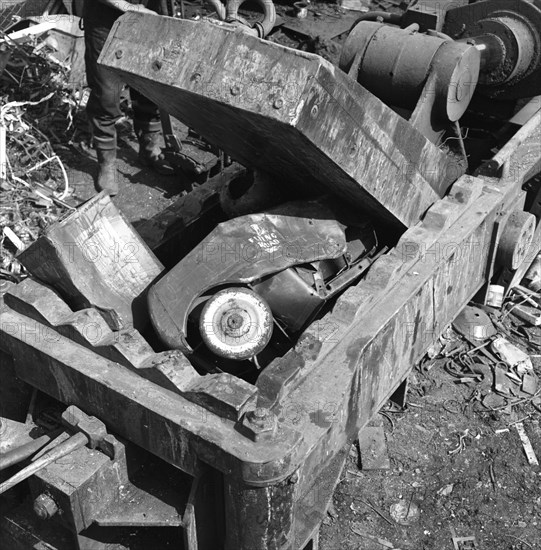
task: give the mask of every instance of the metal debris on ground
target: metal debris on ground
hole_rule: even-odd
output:
[[[361,466],[362,470],[388,470],[391,466],[388,454],[386,440],[384,430],[382,426],[377,426],[373,427],[369,426],[362,429],[359,433],[359,443]]]
[[[541,326],[541,310],[538,308],[534,308],[526,306],[521,306],[519,305],[513,309],[513,314],[520,319],[527,322],[528,324],[536,327]]]
[[[388,541],[379,537],[370,534],[361,529],[360,524],[356,523],[351,526],[352,532],[361,537],[366,538],[375,542],[379,543],[382,547],[392,549],[390,550],[395,550],[395,545]]]
[[[453,323],[454,329],[468,341],[474,340],[480,343],[495,335],[497,331],[492,322],[488,314],[477,306],[472,305],[465,308],[457,317]]]
[[[370,8],[371,0],[340,0],[340,7],[346,10],[362,12],[368,12]]]
[[[289,19],[283,23],[282,27],[288,31],[306,37],[317,38],[322,41],[329,41],[349,31],[351,27],[356,21],[359,15],[356,11],[349,11],[345,13],[340,13],[338,6],[326,5],[322,4],[317,6],[317,10],[314,8],[309,9],[306,18],[293,18]],[[332,20],[327,19],[331,16]]]
[[[449,528],[451,532],[453,545],[454,550],[474,550],[478,548],[475,537],[472,536],[462,537],[457,536],[456,530],[451,525]]]
[[[499,411],[510,414],[513,407],[531,404],[535,407],[536,400],[541,396],[541,386],[532,360],[535,356],[533,350],[538,349],[541,341],[539,322],[541,311],[541,294],[526,286],[528,278],[522,283],[510,289],[500,305],[498,298],[499,289],[494,287],[488,297],[489,301],[494,300],[492,307],[475,304],[466,307],[454,322],[430,348],[426,359],[420,366],[421,372],[428,373],[435,365],[439,365],[460,384],[473,389],[465,406],[470,406],[479,412],[489,412]],[[454,454],[463,451],[463,441],[461,437],[458,446],[449,453]]]
[[[357,500],[366,506],[367,506],[371,509],[387,523],[392,526],[394,526],[393,525],[392,521],[369,501],[365,501],[359,498],[355,499]]]
[[[454,488],[454,484],[451,483],[444,486],[435,493],[439,496],[449,496],[452,492]]]
[[[398,524],[406,526],[414,523],[420,518],[420,510],[417,504],[413,500],[413,496],[409,499],[402,499],[390,506],[390,514],[392,519]]]
[[[522,422],[515,423],[515,427],[518,433],[526,455],[528,461],[530,465],[535,466],[539,466],[539,462],[535,453],[532,445],[525,430],[524,426]]]
[[[486,302],[488,306],[494,307],[499,309],[503,304],[504,299],[505,289],[502,285],[498,285],[492,284],[494,285],[489,285],[488,290]]]
[[[0,240],[0,277],[18,281],[26,274],[15,256],[36,239],[48,225],[55,222],[72,207],[65,202],[71,193],[67,172],[57,151],[69,138],[66,134],[75,132],[74,117],[80,106],[81,90],[70,89],[68,81],[69,66],[53,58],[51,48],[45,41],[45,35],[28,32],[15,42],[10,35],[2,34],[1,40],[10,55],[0,75],[0,164],[2,168],[0,175],[0,187],[2,195],[2,203],[0,207],[0,222],[2,229]]]
[[[510,302],[510,307],[507,311],[521,321],[535,327],[541,326],[541,288],[536,291],[532,290],[532,284],[536,289],[536,273],[531,273],[532,279],[524,279],[528,286],[517,285],[511,289],[511,293],[509,298]]]
[[[491,347],[499,356],[505,364],[516,372],[517,376],[522,376],[534,369],[529,355],[524,352],[504,338],[499,336],[492,341]]]
[[[471,437],[469,433],[469,429],[466,429],[465,431],[459,434],[458,435],[459,440],[456,448],[448,452],[449,455],[457,454],[461,452],[465,449],[466,445],[465,441],[466,443],[467,438]]]

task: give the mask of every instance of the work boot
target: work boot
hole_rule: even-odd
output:
[[[145,132],[141,131],[137,133],[139,145],[139,159],[142,164],[146,166],[150,166],[156,172],[163,175],[172,175],[174,172],[173,168],[167,161],[160,145],[160,132]]]
[[[115,196],[119,190],[117,177],[116,160],[116,149],[97,149],[98,169],[98,174],[96,182],[96,187],[98,191],[104,191],[108,192],[110,196]]]

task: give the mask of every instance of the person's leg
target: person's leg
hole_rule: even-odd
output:
[[[139,155],[142,161],[149,160],[151,156],[157,157],[161,152],[159,141],[161,126],[160,116],[158,107],[135,89],[130,88],[130,93],[132,104],[134,129],[140,145]],[[154,138],[152,139],[142,139],[144,138]]]
[[[97,24],[90,20],[85,19],[85,59],[87,79],[91,92],[87,106],[87,113],[92,130],[94,145],[97,153],[99,169],[96,184],[97,190],[107,190],[112,196],[118,192],[118,185],[116,167],[116,135],[115,122],[121,117],[120,104],[120,96],[123,86],[122,82],[111,72],[97,64],[97,60],[107,38],[109,30],[108,26]]]
[[[160,112],[157,106],[136,90],[130,87],[130,93],[133,111],[133,127],[139,143],[139,159],[141,163],[147,166],[151,166],[158,172],[165,174],[170,174],[174,171],[165,161],[161,146],[161,139],[162,127],[160,119]],[[161,15],[174,15],[161,12],[162,5],[159,0],[149,0],[146,4],[147,8]]]
[[[166,162],[161,147],[161,137],[162,129],[159,110],[157,106],[148,99],[134,89],[130,89],[130,93],[134,117],[134,128],[139,144],[139,158],[142,163],[153,167],[153,169],[162,174],[172,174],[174,169]]]

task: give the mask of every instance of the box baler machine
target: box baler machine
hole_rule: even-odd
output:
[[[114,541],[120,548],[183,547],[189,550],[279,550],[317,548],[317,533],[353,440],[390,396],[398,396],[413,365],[475,294],[481,301],[490,281],[508,287],[520,279],[541,247],[539,169],[541,160],[539,104],[541,65],[541,2],[488,0],[476,2],[418,2],[401,16],[379,12],[363,14],[347,36],[338,68],[314,54],[293,50],[260,38],[269,30],[267,18],[250,29],[237,15],[238,3],[216,10],[225,21],[195,21],[128,13],[115,24],[99,61],[247,169],[234,168],[183,198],[169,231],[167,255],[149,233],[144,241],[105,195],[100,194],[56,225],[20,256],[32,277],[4,289],[1,345],[14,360],[13,379],[35,389],[29,422],[9,424],[23,443],[9,453],[6,471],[12,473],[37,445],[29,433],[46,410],[60,433],[32,463],[0,487],[20,505],[3,517],[3,530],[12,540],[33,537],[59,548],[100,548]],[[19,483],[30,476],[30,501]],[[274,11],[263,2],[266,15]]]

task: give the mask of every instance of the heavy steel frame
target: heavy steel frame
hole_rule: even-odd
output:
[[[523,129],[523,143],[509,154],[503,177],[461,177],[452,187],[450,194],[430,207],[423,221],[405,232],[395,248],[375,262],[366,278],[339,297],[332,311],[305,331],[295,348],[264,371],[254,387],[258,404],[277,420],[277,430],[246,435],[238,419],[227,418],[143,378],[125,366],[102,357],[97,352],[51,330],[38,311],[24,315],[3,304],[0,346],[15,358],[16,372],[23,381],[66,404],[73,404],[103,420],[111,430],[199,480],[209,479],[209,471],[218,472],[223,484],[225,525],[224,548],[234,550],[302,549],[314,537],[339,477],[349,446],[362,428],[401,384],[417,360],[491,276],[499,236],[511,211],[523,209],[525,195],[521,185],[539,170],[541,160],[539,116],[534,116]],[[196,505],[185,526],[193,531],[206,512],[204,505]],[[531,261],[541,246],[539,224],[528,257]],[[211,546],[195,543],[189,549],[210,550]]]

